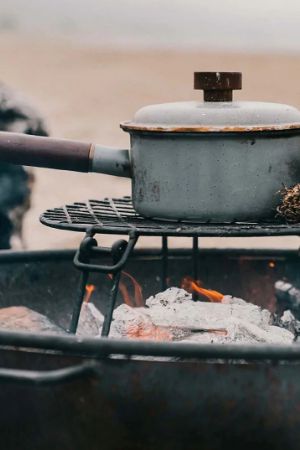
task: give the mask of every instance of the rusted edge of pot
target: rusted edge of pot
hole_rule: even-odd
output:
[[[210,125],[206,126],[190,125],[165,125],[153,124],[149,125],[145,124],[136,124],[130,121],[120,122],[120,127],[125,131],[141,131],[165,133],[210,133],[214,132],[219,133],[240,133],[280,131],[291,130],[300,130],[300,123],[277,124],[257,125],[232,125],[226,126],[222,125],[220,126]]]

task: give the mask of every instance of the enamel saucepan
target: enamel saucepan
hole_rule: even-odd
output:
[[[272,103],[232,101],[232,90],[241,88],[241,74],[237,72],[195,72],[194,77],[195,88],[204,90],[204,101],[192,101],[150,105],[139,110],[132,121],[121,123],[121,127],[130,134],[130,149],[114,149],[104,146],[65,140],[0,132],[0,161],[32,166],[86,172],[95,172],[132,178],[132,196],[135,210],[145,217],[180,220],[222,222],[271,220],[275,215],[282,186],[292,186],[300,181],[300,112],[292,106]],[[101,196],[100,188],[97,194]]]

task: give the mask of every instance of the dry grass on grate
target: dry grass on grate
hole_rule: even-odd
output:
[[[278,206],[277,211],[281,217],[285,218],[286,221],[290,223],[300,223],[300,184],[296,184],[296,185],[290,188],[285,188],[281,191],[282,197],[282,203]]]

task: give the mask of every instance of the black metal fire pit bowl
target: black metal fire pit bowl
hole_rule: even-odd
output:
[[[108,338],[79,339],[75,336],[51,336],[1,331],[0,336],[0,442],[3,449],[53,450],[60,448],[65,450],[100,449],[130,450],[225,449],[300,449],[300,348],[297,343],[284,347],[261,345],[253,346],[205,345],[135,341],[119,341]],[[46,251],[48,252],[0,253],[0,306],[24,305],[47,315],[61,326],[67,326],[71,315],[72,300],[78,274],[72,263],[74,251]],[[245,250],[212,250],[199,251],[199,276],[208,286],[275,308],[274,283],[277,279],[287,279],[296,286],[300,286],[299,256],[297,251]],[[127,270],[143,285],[145,297],[159,291],[161,287],[157,274],[161,265],[160,251],[136,250],[128,263]],[[192,270],[191,253],[185,250],[169,250],[169,269],[172,274],[172,284],[177,284],[181,277]],[[104,275],[92,274],[92,281],[96,286],[94,301],[100,309],[104,307],[109,284]],[[145,360],[145,356],[157,356],[155,361]]]

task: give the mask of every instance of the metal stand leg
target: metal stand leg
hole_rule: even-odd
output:
[[[107,310],[105,316],[101,334],[102,337],[106,337],[109,335],[110,329],[111,324],[116,301],[121,273],[122,272],[118,272],[118,273],[113,275],[112,280],[112,287],[110,293],[109,302]]]
[[[198,264],[199,248],[198,243],[199,245],[198,238],[199,237],[193,237],[193,244],[192,259],[193,273],[193,277],[194,281],[198,282]],[[195,292],[193,292],[193,300],[197,300],[198,298],[198,294]]]
[[[168,238],[167,236],[163,236],[162,239],[162,271],[161,284],[162,290],[166,290],[168,286]]]
[[[86,286],[88,281],[89,273],[87,272],[82,272],[80,278],[80,282],[79,284],[77,297],[76,301],[74,305],[71,321],[70,325],[69,332],[75,334],[77,329],[78,323],[83,301],[84,301]]]

